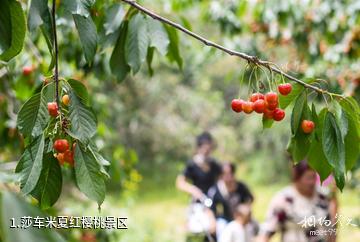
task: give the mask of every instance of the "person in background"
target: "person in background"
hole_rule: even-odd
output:
[[[335,231],[336,227],[330,225],[335,219],[331,217],[337,212],[331,211],[334,206],[330,206],[332,200],[318,190],[317,183],[316,172],[310,168],[305,160],[292,167],[293,184],[285,188],[276,195],[272,200],[269,207],[266,220],[261,227],[259,241],[264,242],[268,242],[276,232],[281,232],[281,242],[333,242],[336,240]]]
[[[250,204],[254,201],[254,197],[246,185],[242,181],[237,181],[235,177],[236,167],[233,163],[226,162],[222,166],[222,172],[217,184],[210,188],[208,192],[208,197],[212,200],[212,204],[211,208],[213,212],[216,219],[216,233],[218,238],[221,236],[222,232],[226,225],[228,223],[233,220],[233,212],[231,208],[239,204]]]
[[[176,181],[176,185],[178,189],[185,192],[190,194],[194,200],[201,200],[207,195],[208,189],[216,183],[221,172],[221,167],[215,159],[210,156],[215,146],[214,141],[210,133],[204,132],[196,138],[196,150],[194,156],[188,161],[186,166],[182,174],[178,175]]]
[[[251,203],[239,203],[232,209],[233,215],[234,220],[227,224],[222,233],[218,241],[221,242],[253,242],[255,238],[257,231],[257,224],[252,222],[251,215]]]
[[[204,233],[207,235],[205,241],[215,241],[216,223],[213,214],[209,208],[204,204],[207,199],[207,195],[208,189],[216,183],[221,172],[221,167],[215,159],[210,156],[215,147],[215,143],[210,133],[204,132],[196,138],[196,150],[194,155],[188,162],[183,172],[176,178],[176,185],[178,189],[192,195],[192,203],[190,204],[187,224],[188,232],[195,234]]]

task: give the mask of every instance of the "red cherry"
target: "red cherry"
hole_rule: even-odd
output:
[[[56,102],[49,102],[47,105],[49,114],[51,115],[49,116],[56,117],[58,114],[58,107]]]
[[[303,120],[301,124],[302,129],[304,133],[309,134],[313,132],[311,131],[313,131],[315,127],[315,123],[313,121],[307,120]]]
[[[285,115],[285,114],[284,110],[280,109],[281,108],[276,108],[273,112],[273,119],[276,121],[280,121],[284,119]]]
[[[264,100],[265,97],[264,96],[262,93],[253,93],[249,99],[251,102],[254,102],[260,99]]]
[[[267,109],[271,110],[275,110],[278,106],[278,101],[274,102],[266,102],[266,105]]]
[[[33,67],[31,66],[24,66],[22,70],[23,75],[25,76],[29,76],[33,71]]]
[[[69,144],[67,140],[65,139],[59,139],[55,141],[53,145],[54,150],[55,150],[60,153],[62,153],[68,150],[69,148]]]
[[[256,113],[263,113],[266,107],[265,102],[264,100],[260,99],[256,100],[253,104],[253,108]]]
[[[267,119],[273,119],[274,113],[274,111],[273,110],[265,109],[264,112],[264,117]]]
[[[242,104],[242,109],[245,113],[249,114],[253,112],[253,103],[249,101],[244,101]]]
[[[281,84],[278,86],[278,90],[281,94],[285,96],[289,94],[292,90],[292,85],[289,83],[284,83],[286,84]]]
[[[239,112],[238,113],[242,111],[242,106],[243,100],[239,99],[233,99],[231,103],[232,110],[235,112]]]
[[[74,155],[73,151],[67,150],[66,150],[64,154],[64,158],[65,162],[66,162],[71,166],[75,165],[74,164]]]
[[[273,92],[269,92],[267,93],[266,93],[265,97],[265,101],[269,103],[278,102],[278,97],[277,93]]]
[[[65,161],[64,153],[58,153],[56,156],[57,160],[58,160],[60,165],[62,165],[66,162]]]

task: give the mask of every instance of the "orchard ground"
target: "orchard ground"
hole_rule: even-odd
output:
[[[128,196],[124,195],[120,196],[118,192],[114,192],[108,193],[99,215],[96,204],[92,202],[81,203],[74,200],[79,198],[71,198],[61,199],[60,205],[67,214],[85,216],[103,216],[128,217],[128,230],[118,230],[113,233],[109,230],[112,239],[109,241],[140,241],[179,242],[185,241],[185,227],[187,208],[189,201],[189,196],[175,189],[175,178],[177,171],[173,162],[172,166],[153,167],[153,173],[146,175],[141,183],[138,191]],[[289,184],[285,182],[281,182],[267,185],[252,182],[250,175],[245,172],[246,167],[240,165],[237,177],[248,183],[255,196],[255,202],[253,208],[254,218],[260,222],[264,221],[268,204],[275,193]],[[343,193],[338,192],[339,206],[339,214],[347,218],[351,218],[355,219],[360,217],[360,198],[356,192],[350,188],[346,188]],[[338,228],[338,238],[337,242],[351,242],[360,241],[360,228],[344,224]],[[276,242],[280,241],[278,235],[271,241]],[[162,175],[159,175],[158,169],[163,169]]]

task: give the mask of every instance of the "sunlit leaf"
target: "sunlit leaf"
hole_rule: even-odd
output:
[[[145,61],[149,44],[149,36],[147,30],[147,24],[145,18],[142,14],[136,14],[130,19],[125,43],[125,58],[128,64],[131,68],[133,73],[134,74],[138,72],[140,68],[142,63]]]
[[[104,179],[100,171],[100,166],[97,161],[93,154],[91,153],[90,149],[84,149],[81,145],[77,145],[75,151],[75,170],[76,180],[77,184],[82,192],[88,197],[93,200],[97,201],[100,206],[104,200],[105,196],[105,184]]]
[[[125,45],[127,33],[128,26],[128,22],[126,20],[121,26],[120,33],[116,44],[110,59],[110,67],[113,74],[117,77],[118,81],[122,81],[126,77],[130,70],[130,68],[126,61],[125,56]]]
[[[81,15],[75,14],[73,14],[74,21],[78,32],[79,34],[81,44],[84,52],[85,58],[88,63],[92,63],[94,57],[96,53],[97,45],[97,32],[96,27],[91,17],[92,16],[85,17]]]
[[[31,142],[25,150],[18,163],[15,172],[20,174],[21,177],[20,182],[20,186],[23,193],[27,194],[33,191],[39,179],[41,172],[43,164],[44,140],[44,136],[40,135]]]
[[[20,2],[13,0],[2,0],[0,11],[0,59],[7,62],[20,53],[23,47],[25,36],[26,31],[26,27],[25,16]]]
[[[61,193],[62,183],[62,177],[61,168],[58,161],[54,156],[52,152],[44,155],[43,160],[43,166],[41,172],[40,177],[34,189],[30,194],[35,197],[39,202],[41,208],[45,209],[50,207],[55,204],[59,197]]]

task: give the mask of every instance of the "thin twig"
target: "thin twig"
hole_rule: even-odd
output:
[[[206,45],[220,50],[232,56],[236,56],[255,64],[256,65],[260,65],[265,67],[270,70],[283,76],[290,80],[300,84],[307,88],[311,89],[321,94],[326,94],[332,96],[343,98],[343,95],[332,93],[326,90],[317,87],[307,83],[295,77],[290,75],[283,71],[279,68],[273,63],[259,59],[257,56],[252,56],[245,53],[240,52],[229,49],[221,45],[211,41],[187,29],[181,25],[168,19],[161,16],[146,8],[139,4],[134,0],[120,0],[126,3],[137,9],[143,13],[153,18],[154,19],[164,23],[173,27],[194,38]]]
[[[56,102],[58,106],[59,110],[60,108],[59,87],[59,82],[58,63],[58,46],[57,39],[56,20],[56,0],[53,0],[52,5],[52,22],[53,30],[54,44],[53,49],[54,47],[55,61],[54,78],[55,82]]]

